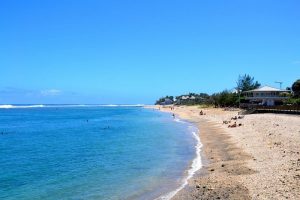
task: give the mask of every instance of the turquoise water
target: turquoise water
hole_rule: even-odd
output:
[[[112,107],[90,106],[60,106],[26,107],[14,108],[0,108],[0,199],[10,200],[15,199],[42,199],[46,200],[69,199],[75,200],[84,199],[153,199],[170,192],[182,184],[182,179],[186,176],[186,172],[196,154],[195,149],[196,142],[191,133],[191,126],[186,123],[176,122],[171,115],[152,110],[139,107]]]

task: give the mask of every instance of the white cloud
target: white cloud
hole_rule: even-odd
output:
[[[45,90],[41,91],[41,95],[44,96],[57,96],[61,94],[63,92],[61,90],[53,89],[48,89],[50,90]]]

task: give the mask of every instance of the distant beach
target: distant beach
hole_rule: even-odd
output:
[[[202,152],[204,166],[188,181],[188,185],[177,193],[173,200],[188,199],[300,199],[300,116],[294,115],[270,114],[257,114],[247,115],[235,120],[235,116],[238,116],[238,109],[233,110],[217,108],[202,108],[195,106],[176,106],[171,109],[169,106],[164,107],[160,106],[153,106],[152,108],[159,109],[164,112],[169,112],[179,117],[190,121],[197,125],[200,131],[200,138],[203,145]],[[228,128],[229,125],[233,125],[235,121],[238,126],[233,128]],[[204,115],[199,115],[201,110]]]

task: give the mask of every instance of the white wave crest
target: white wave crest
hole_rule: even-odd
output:
[[[0,105],[0,109],[3,108],[1,109],[5,109],[20,108],[40,108],[45,106],[43,105]]]
[[[58,105],[60,104],[54,105],[56,104],[45,105],[39,104],[41,105],[10,105],[8,104],[6,105],[2,104],[4,105],[0,105],[0,109],[4,109],[21,108],[37,108],[48,107],[55,108],[74,107],[142,107],[145,105],[141,104],[131,104],[125,105],[127,104],[122,105],[114,104],[74,104]]]
[[[174,118],[174,122],[175,121],[179,123],[186,123],[186,122],[181,120],[178,118]]]
[[[10,108],[13,108],[13,105],[0,105],[0,108],[8,108],[6,109]]]

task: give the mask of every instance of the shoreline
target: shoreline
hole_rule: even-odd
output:
[[[217,166],[216,162],[220,162],[224,163],[227,159],[230,160],[236,155],[225,155],[226,149],[228,147],[232,148],[228,142],[228,138],[224,136],[221,129],[215,128],[216,124],[210,121],[201,119],[191,115],[185,111],[179,113],[177,109],[173,110],[169,110],[169,107],[158,109],[157,105],[155,107],[149,107],[152,108],[157,109],[163,112],[174,114],[181,119],[185,120],[197,127],[198,131],[198,137],[201,144],[200,158],[203,165],[190,176],[186,177],[185,181],[187,181],[181,186],[172,192],[176,193],[169,198],[157,198],[160,199],[169,199],[173,200],[192,199],[225,199],[229,196],[228,194],[229,192],[234,193],[234,195],[230,195],[230,199],[234,198],[239,199],[249,199],[248,191],[244,188],[240,187],[240,183],[235,180],[228,180],[224,181],[224,176],[220,182],[216,182],[217,178],[215,174],[220,172],[224,170],[222,166],[223,165]],[[216,138],[206,137],[209,135],[213,136]],[[220,142],[223,142],[224,145],[219,146]],[[218,153],[213,153],[212,150],[213,149]],[[229,181],[231,189],[228,188]],[[222,186],[227,185],[226,188]],[[218,192],[215,191],[217,187]]]
[[[203,157],[202,157],[201,153],[203,145],[201,142],[199,134],[199,130],[200,131],[197,125],[187,120],[185,120],[181,118],[176,118],[174,119],[178,119],[177,123],[187,123],[195,129],[197,130],[191,131],[192,136],[196,141],[196,147],[195,145],[196,152],[196,156],[192,161],[189,167],[186,171],[187,172],[187,176],[182,180],[182,184],[181,185],[170,192],[155,199],[158,200],[169,200],[176,196],[178,192],[179,192],[185,188],[189,183],[188,183],[191,178],[203,167],[202,160]]]
[[[177,193],[171,200],[190,199],[250,199],[248,190],[243,186],[241,184],[239,179],[234,177],[232,173],[236,173],[240,174],[245,173],[252,173],[252,170],[245,167],[243,163],[249,156],[240,149],[236,147],[234,143],[231,142],[229,137],[213,122],[205,120],[200,120],[196,122],[201,129],[200,134],[203,144],[203,150],[201,155],[206,162],[200,170],[190,180],[188,187],[185,188]],[[234,151],[228,151],[228,149],[234,149]]]
[[[289,198],[294,199],[300,198],[300,157],[299,153],[300,137],[300,116],[283,115],[273,114],[260,114],[248,115],[243,119],[237,120],[243,126],[229,129],[227,124],[222,124],[223,120],[230,120],[230,118],[238,114],[237,110],[229,111],[225,111],[221,109],[209,108],[200,108],[196,106],[176,106],[171,111],[170,107],[154,106],[149,106],[145,108],[159,109],[163,112],[173,113],[177,116],[194,124],[198,127],[200,140],[203,145],[201,152],[203,163],[203,167],[195,173],[193,177],[189,179],[188,184],[173,197],[172,200],[189,199],[268,199],[285,199]],[[204,111],[206,115],[199,115],[200,110]]]

